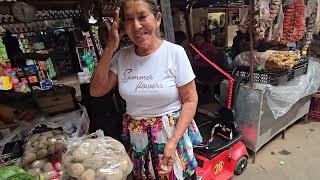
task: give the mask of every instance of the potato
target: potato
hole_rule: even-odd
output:
[[[49,161],[47,159],[43,159],[41,160],[37,160],[32,163],[31,166],[33,169],[37,168],[41,168]]]
[[[37,159],[42,159],[48,155],[48,151],[46,149],[43,149],[39,150],[36,154]]]
[[[129,156],[126,157],[126,158],[129,164],[128,165],[127,174],[125,175],[128,175],[132,172],[133,168],[133,164]]]
[[[68,155],[64,155],[66,156],[63,156],[62,161],[64,165],[64,166],[68,166],[72,161],[72,156]]]
[[[105,153],[102,158],[105,163],[118,163],[122,157],[115,153]]]
[[[38,147],[40,149],[46,149],[47,147],[47,141],[40,141]]]
[[[86,140],[82,143],[81,144],[79,148],[88,149],[88,151],[92,152],[93,153],[97,150],[98,146],[98,143],[96,139],[88,139]]]
[[[117,141],[112,141],[109,143],[113,148],[117,148],[115,149],[119,150],[123,152],[126,152],[125,147],[123,146],[124,145]]]
[[[36,161],[36,154],[31,152],[27,152],[27,154],[26,152],[23,158],[23,164],[28,164],[34,161],[35,159]]]
[[[35,134],[31,136],[28,141],[32,143],[37,141],[40,136],[40,134]]]
[[[54,154],[55,152],[55,145],[49,145],[47,149],[49,155],[50,154]]]
[[[51,163],[52,162],[48,162],[44,164],[43,169],[44,172],[49,172],[53,171],[53,167]]]
[[[41,172],[40,168],[34,168],[36,169],[31,169],[27,171],[28,174],[34,176],[39,176]]]
[[[82,163],[85,168],[89,168],[96,169],[102,167],[103,167],[104,163],[105,164],[104,160],[101,155],[95,155],[89,158],[84,160]]]
[[[32,143],[32,146],[35,148],[37,148],[39,144],[39,141],[36,141]]]
[[[68,172],[71,177],[78,178],[84,173],[85,169],[83,165],[79,163],[76,163],[71,165],[69,170]]]
[[[43,136],[47,138],[53,137],[54,135],[52,131],[46,131],[48,132],[44,132],[40,135]]]
[[[31,148],[33,143],[34,142],[32,142],[28,140],[27,142],[22,145],[23,150],[24,149]]]
[[[129,168],[129,163],[130,163],[127,158],[122,158],[120,161],[120,168],[122,171],[123,172],[127,175],[128,175],[127,172],[128,174]]]
[[[27,148],[25,152],[30,152],[34,153],[35,151],[36,150],[32,147],[28,148]]]
[[[56,139],[53,137],[51,137],[47,139],[48,144],[50,145],[54,145],[56,143]]]
[[[45,172],[40,174],[43,178],[45,180],[50,180],[58,174],[54,171],[50,171],[52,172]]]
[[[72,154],[73,160],[77,161],[78,162],[82,161],[89,158],[93,155],[93,152],[87,149],[84,149],[80,147],[76,149]]]
[[[123,175],[122,171],[118,170],[113,170],[115,171],[110,170],[98,169],[96,173],[96,180],[122,180],[124,179],[124,175]]]
[[[91,169],[88,169],[81,175],[80,180],[94,180],[95,179],[95,175],[96,175],[95,171]]]
[[[46,136],[42,136],[42,134],[39,138],[39,141],[47,141],[48,137]]]
[[[54,135],[58,135],[63,134],[63,132],[59,130],[54,130],[52,131]]]

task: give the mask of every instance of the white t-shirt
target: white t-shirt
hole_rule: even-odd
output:
[[[195,78],[191,65],[184,49],[180,46],[174,44],[167,41],[163,41],[162,46],[153,53],[147,56],[143,56],[143,57],[136,55],[134,45],[120,50],[114,55],[110,70],[118,75],[118,82],[120,94],[127,104],[127,114],[133,117],[150,117],[161,116],[181,109],[181,101],[179,95],[178,87],[185,85],[190,82]]]

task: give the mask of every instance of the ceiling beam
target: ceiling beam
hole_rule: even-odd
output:
[[[76,6],[80,4],[80,1],[74,0],[69,0],[65,1],[61,0],[45,1],[26,0],[23,2],[25,2],[29,5],[35,6],[34,7],[38,10],[53,10],[58,9],[56,10],[72,9],[78,7]]]

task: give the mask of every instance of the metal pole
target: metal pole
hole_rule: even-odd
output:
[[[254,46],[254,42],[253,44],[254,38],[253,34],[254,28],[254,16],[253,18],[254,7],[255,1],[253,0],[249,0],[249,16],[250,20],[249,27],[250,45],[250,87],[253,88],[254,84],[253,74],[254,72],[254,52],[253,54]]]

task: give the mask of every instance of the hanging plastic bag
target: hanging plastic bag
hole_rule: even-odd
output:
[[[259,3],[259,11],[260,27],[263,32],[266,32],[269,27],[270,11],[270,9],[269,4],[270,4],[269,0],[260,0]]]
[[[254,52],[254,67],[258,67],[258,66],[263,69],[265,68],[265,64],[270,55],[275,51],[268,50],[270,51],[262,52]],[[250,53],[249,51],[241,53],[234,59],[233,66],[238,67],[249,67],[251,62]]]
[[[248,11],[247,9],[239,25],[239,28],[240,32],[244,32],[243,33],[248,31],[249,25],[249,18]]]
[[[281,39],[283,32],[283,25],[284,15],[282,5],[280,5],[279,11],[276,19],[276,23],[271,26],[268,38],[268,41],[274,41],[279,42]]]

